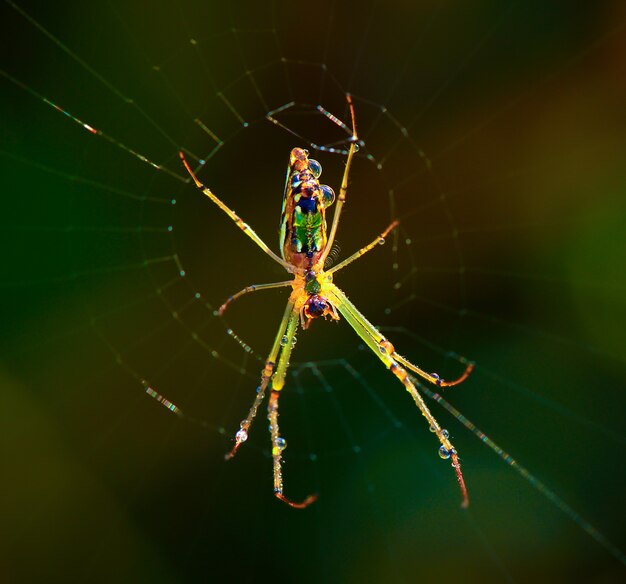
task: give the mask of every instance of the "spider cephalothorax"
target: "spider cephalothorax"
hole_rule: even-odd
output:
[[[297,277],[296,281],[300,284],[293,287],[298,289],[300,318],[301,326],[306,330],[310,325],[313,319],[321,317],[329,317],[334,320],[340,320],[335,308],[324,292],[328,285],[332,284],[332,275],[325,275],[323,272],[317,273],[311,269],[305,273],[304,278]]]

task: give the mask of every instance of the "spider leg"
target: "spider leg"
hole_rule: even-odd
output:
[[[241,290],[235,294],[231,296],[222,304],[218,310],[219,316],[223,315],[229,304],[244,295],[248,293],[254,292],[259,290],[263,290],[276,288],[288,286],[292,284],[292,280],[280,282],[275,283],[263,284],[252,285],[245,288]]]
[[[278,404],[280,395],[283,388],[291,354],[299,321],[299,311],[294,310],[290,316],[286,331],[281,343],[282,349],[276,368],[276,372],[272,381],[272,389],[269,400],[268,409],[272,447],[274,482],[274,493],[277,498],[292,507],[300,509],[307,507],[317,499],[317,495],[310,495],[303,501],[299,503],[293,502],[284,495],[282,471],[282,453],[286,446],[286,441],[280,435],[278,420]]]
[[[427,373],[394,351],[392,355],[396,361],[408,369],[416,373],[424,379],[435,385],[442,387],[450,387],[458,385],[465,381],[469,377],[475,366],[475,364],[461,357],[460,359],[466,366],[465,370],[458,378],[451,381],[447,381],[443,379],[436,373]]]
[[[371,250],[377,245],[382,244],[387,236],[393,229],[399,225],[399,221],[396,220],[389,225],[380,235],[369,244],[365,246],[346,259],[335,266],[331,269],[324,271],[328,274],[332,274],[342,269]]]
[[[294,309],[294,301],[290,298],[285,311],[272,348],[261,373],[261,382],[257,390],[257,394],[253,403],[246,417],[240,424],[240,430],[236,433],[235,440],[235,444],[231,451],[224,456],[227,461],[233,458],[241,444],[247,440],[249,429],[257,413],[258,408],[263,401],[267,387],[273,374],[276,363],[277,356],[281,347],[281,342],[290,322],[297,313]]]
[[[462,497],[462,507],[467,507],[470,503],[457,452],[450,440],[447,432],[439,424],[428,408],[423,398],[411,380],[407,372],[397,361],[393,356],[395,352],[391,344],[358,310],[340,289],[333,285],[328,292],[331,300],[345,319],[367,345],[401,382],[413,398],[416,404],[427,421],[431,430],[436,434],[441,444],[440,455],[444,458],[451,457],[452,465],[455,470]]]
[[[274,253],[262,240],[247,223],[246,223],[232,210],[228,207],[207,187],[200,182],[191,169],[184,156],[182,150],[179,155],[186,169],[198,188],[207,196],[223,211],[228,215],[245,234],[249,237],[268,255],[288,271],[293,273],[294,267]]]
[[[352,123],[352,130],[353,134],[342,179],[339,195],[336,203],[336,207],[334,212],[332,226],[328,237],[326,246],[321,256],[320,263],[323,267],[327,257],[331,250],[337,230],[343,206],[345,202],[348,183],[349,174],[353,157],[358,148],[358,137],[356,127],[354,109],[351,96],[349,94],[346,96],[349,106]]]
[[[390,356],[398,363],[417,374],[427,381],[439,387],[450,387],[458,385],[467,379],[475,367],[474,363],[464,358],[460,358],[461,362],[466,365],[464,372],[457,378],[451,381],[446,381],[438,373],[428,373],[419,367],[415,365],[396,352],[392,344],[388,342],[384,336],[364,317],[348,299],[343,292],[339,291],[345,299],[344,303],[350,304],[357,315],[366,323],[372,332],[373,338],[380,347],[388,345],[391,349]],[[331,273],[341,268],[350,258],[349,258],[326,273]],[[373,247],[376,243],[376,241],[369,245]],[[353,257],[358,255],[361,252],[357,252]]]

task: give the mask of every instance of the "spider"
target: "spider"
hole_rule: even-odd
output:
[[[230,460],[248,437],[248,432],[269,387],[268,415],[272,446],[274,493],[277,498],[293,508],[305,508],[315,501],[318,495],[310,495],[301,502],[295,502],[285,496],[282,472],[282,453],[287,443],[280,433],[278,419],[278,407],[298,326],[306,330],[313,320],[322,317],[339,320],[341,315],[374,353],[399,380],[410,394],[440,442],[439,454],[442,458],[451,460],[462,495],[462,506],[466,508],[469,500],[457,452],[449,438],[448,432],[442,428],[431,413],[408,373],[407,369],[438,387],[450,387],[463,382],[473,369],[473,364],[466,362],[466,369],[460,377],[453,381],[444,381],[439,375],[427,373],[397,353],[392,343],[379,332],[333,282],[334,275],[384,241],[385,237],[399,225],[395,220],[373,241],[330,269],[325,270],[325,263],[333,244],[346,197],[350,168],[359,144],[351,95],[346,95],[352,123],[352,136],[330,231],[328,233],[324,212],[335,202],[335,193],[331,187],[318,183],[322,170],[320,163],[310,158],[308,151],[297,147],[291,150],[284,193],[280,226],[281,257],[274,253],[249,226],[229,208],[207,187],[200,182],[180,151],[181,160],[197,187],[236,223],[238,227],[268,255],[293,275],[293,279],[274,283],[251,285],[229,297],[217,312],[222,315],[230,303],[247,293],[258,291],[291,286],[292,290],[274,342],[261,374],[261,381],[253,404],[235,436],[235,445],[225,458]]]

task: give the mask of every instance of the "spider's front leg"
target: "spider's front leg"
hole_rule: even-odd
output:
[[[249,429],[257,413],[258,408],[264,399],[265,392],[274,372],[277,357],[281,346],[281,342],[289,325],[295,313],[297,319],[297,311],[294,310],[294,301],[290,298],[285,311],[272,348],[268,357],[261,375],[261,382],[257,390],[257,394],[247,416],[240,424],[240,428],[235,437],[235,444],[231,452],[225,455],[226,460],[233,458],[241,444],[247,440]]]
[[[407,372],[394,357],[395,353],[393,346],[358,310],[354,305],[340,289],[333,285],[329,292],[330,298],[344,318],[368,346],[401,382],[413,398],[416,404],[427,421],[431,430],[436,434],[440,442],[439,454],[443,459],[450,458],[457,477],[462,496],[462,507],[467,507],[470,503],[457,452],[450,440],[447,431],[441,427],[428,408],[421,395],[411,380]]]
[[[294,307],[284,335],[281,339],[281,351],[272,382],[272,387],[268,407],[269,426],[271,435],[274,479],[274,493],[277,498],[292,507],[300,509],[305,508],[311,504],[317,499],[317,495],[310,495],[300,503],[293,502],[284,495],[282,471],[282,453],[288,444],[280,435],[278,420],[279,413],[278,408],[279,397],[284,385],[290,357],[294,344],[299,322],[299,309]]]

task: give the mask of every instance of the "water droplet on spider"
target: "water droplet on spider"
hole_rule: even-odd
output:
[[[357,141],[353,142],[354,146],[354,151],[357,152],[359,151],[360,147],[360,146],[359,142],[355,142]]]
[[[449,437],[449,433],[446,429],[442,429],[441,432],[442,436],[447,439]]]
[[[334,202],[336,197],[334,190],[330,186],[326,185],[319,185],[322,192],[322,196],[324,203],[325,207],[331,206]]]
[[[245,430],[241,429],[236,434],[236,438],[237,442],[244,442],[248,439],[248,434]]]
[[[443,445],[441,446],[440,447],[438,452],[440,457],[440,458],[445,459],[443,460],[450,458],[450,451],[448,451]]]
[[[436,428],[434,426],[430,426],[429,429],[429,431],[433,433],[436,432]]]
[[[282,345],[280,346],[285,346],[288,344],[289,340],[287,336],[285,334],[281,339],[280,344]]]
[[[285,439],[281,437],[278,437],[275,442],[275,444],[280,450],[284,450],[287,446],[287,443]]]
[[[309,159],[309,168],[311,172],[316,179],[320,176],[322,172],[322,168],[321,164],[317,161],[313,159]]]
[[[297,342],[297,338],[295,335],[292,340],[292,343],[291,344],[293,348],[296,344]]]
[[[378,241],[379,245],[383,245],[385,243],[385,239],[384,237],[380,237]]]

